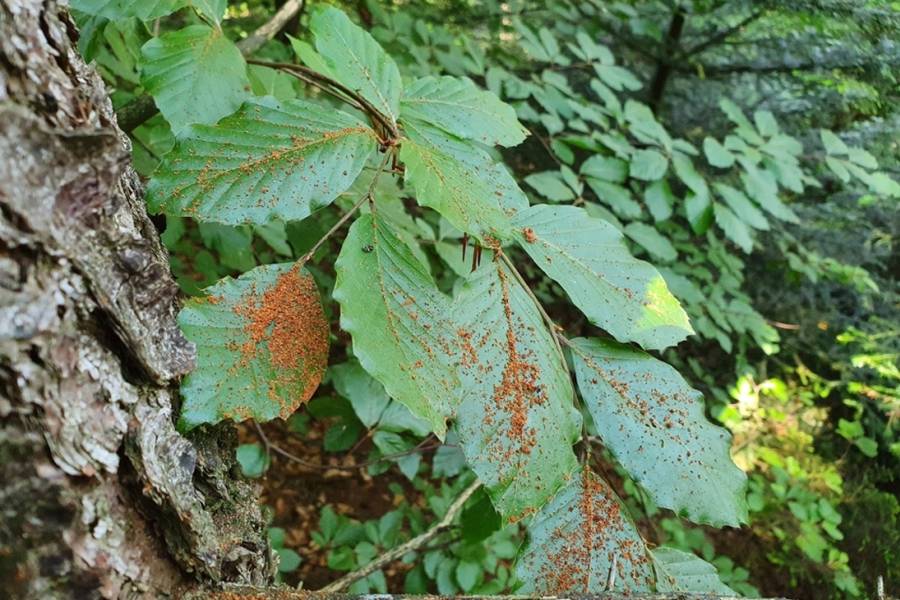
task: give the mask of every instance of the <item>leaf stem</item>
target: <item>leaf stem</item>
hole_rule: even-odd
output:
[[[312,248],[303,255],[300,259],[301,266],[306,264],[326,241],[350,219],[367,200],[373,200],[374,189],[381,174],[391,155],[391,152],[385,152],[385,156],[378,168],[367,190],[357,202],[314,244]]]

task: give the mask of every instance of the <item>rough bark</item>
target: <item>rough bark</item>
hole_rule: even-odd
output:
[[[192,367],[193,350],[176,326],[177,292],[159,236],[144,210],[141,183],[130,165],[130,143],[119,129],[105,88],[97,73],[82,61],[76,50],[77,32],[65,8],[50,0],[0,0],[0,479],[0,589],[14,597],[162,597],[194,582],[231,582],[258,585],[270,582],[273,568],[255,492],[232,473],[234,434],[229,428],[208,429],[186,439],[175,430],[172,416],[178,378]]]

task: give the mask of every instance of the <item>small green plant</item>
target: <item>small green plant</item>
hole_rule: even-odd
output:
[[[769,558],[795,577],[802,577],[809,570],[802,565],[808,562],[818,565],[834,587],[848,596],[859,596],[860,586],[849,567],[847,554],[839,548],[844,535],[841,530],[842,516],[837,509],[843,490],[843,479],[835,466],[823,460],[813,449],[814,436],[824,425],[826,411],[814,403],[815,398],[827,392],[831,385],[800,368],[803,383],[793,381],[790,387],[785,381],[775,378],[758,383],[748,376],[741,378],[732,391],[737,403],[734,408],[723,413],[720,418],[733,431],[742,449],[734,458],[751,473],[749,484],[748,501],[751,527],[757,528],[765,539],[773,540]]]
[[[511,566],[519,545],[519,525],[502,526],[486,495],[478,491],[448,533],[436,537],[426,546],[407,550],[401,561],[413,567],[405,569],[403,593],[422,594],[433,588],[445,596],[462,593],[485,595],[501,593],[517,586]],[[397,508],[376,519],[361,522],[339,515],[328,505],[322,510],[318,530],[311,535],[317,548],[327,549],[327,564],[336,571],[354,571],[369,564],[378,556],[404,546],[411,539],[425,532],[429,525],[429,518],[441,519],[471,481],[471,474],[464,474],[454,481],[433,485],[420,478],[414,482],[416,491],[422,495],[425,508],[412,505],[404,499]],[[384,570],[378,569],[346,588],[351,593],[387,592]],[[403,489],[395,484],[389,484],[396,497],[404,497]]]
[[[279,575],[291,572],[297,569],[301,563],[301,557],[293,550],[284,546],[286,533],[282,528],[274,527],[270,527],[268,531],[269,541],[273,551],[278,555],[278,569]]]

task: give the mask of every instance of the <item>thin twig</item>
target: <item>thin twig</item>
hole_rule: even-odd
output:
[[[435,450],[443,445],[441,444],[423,445],[421,443],[415,447],[405,451],[384,455],[378,458],[349,466],[339,465],[332,465],[313,463],[302,459],[285,450],[274,444],[270,444],[272,452],[300,465],[314,470],[325,471],[333,470],[350,472],[359,470],[385,462],[393,460],[414,454]]]
[[[608,577],[606,587],[606,591],[612,591],[615,583],[616,573],[617,555],[614,553],[611,563]]]
[[[435,537],[450,528],[455,517],[462,509],[465,503],[478,488],[481,484],[477,479],[464,490],[449,508],[443,517],[428,530],[403,544],[387,552],[365,566],[342,577],[321,589],[318,593],[338,593],[345,589],[355,582],[401,558],[406,554],[422,547]]]
[[[714,34],[709,38],[683,51],[680,56],[676,57],[676,60],[685,60],[703,52],[708,48],[718,44],[747,25],[763,16],[766,11],[764,8],[752,13],[734,25]]]
[[[267,456],[274,453],[307,468],[322,471],[334,470],[343,471],[355,471],[387,461],[418,453],[437,449],[445,444],[426,445],[431,437],[427,437],[415,447],[405,451],[384,455],[378,458],[349,466],[323,464],[310,462],[300,458],[275,444],[270,441],[259,424],[254,422],[257,433],[263,443]]]
[[[548,142],[540,135],[533,129],[529,128],[529,130],[533,136],[543,147],[552,160],[555,161],[558,165],[562,166],[561,160],[556,156]]]
[[[243,54],[247,55],[251,54],[271,39],[293,19],[304,8],[305,0],[287,0],[269,21],[257,29],[249,36],[236,44]]]

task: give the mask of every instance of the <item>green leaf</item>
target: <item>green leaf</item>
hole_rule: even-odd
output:
[[[630,126],[630,133],[643,143],[650,144],[657,144],[665,148],[668,153],[671,149],[672,140],[665,128],[658,122],[649,106],[634,100],[630,99],[625,102],[624,115]]]
[[[574,171],[569,167],[565,165],[561,165],[560,170],[560,175],[563,180],[576,194],[580,195],[583,191],[584,185]]]
[[[384,412],[379,423],[379,428],[389,431],[398,432],[409,432],[416,436],[423,437],[427,436],[431,431],[431,425],[427,421],[416,416],[404,405],[396,401],[392,401]]]
[[[522,37],[518,42],[526,52],[539,62],[549,62],[551,59],[540,40],[527,26],[517,19],[513,21],[513,25]]]
[[[188,5],[192,6],[198,13],[207,20],[216,24],[220,24],[227,7],[227,0],[188,0]]]
[[[457,431],[468,463],[484,484],[498,512],[508,521],[518,520],[537,509],[561,487],[565,476],[577,463],[571,447],[580,432],[581,420],[573,405],[574,393],[569,375],[532,299],[502,262],[494,261],[481,267],[465,285],[452,306],[459,325],[458,337],[461,347],[459,365],[462,381],[462,398],[457,417]]]
[[[279,527],[269,527],[268,530],[268,536],[270,543],[273,548],[279,548],[284,546],[285,539],[286,533],[284,529]]]
[[[402,437],[402,436],[396,433],[382,430],[377,430],[372,439],[374,444],[384,455],[399,454],[412,450],[415,445],[415,443]],[[421,463],[421,453],[412,452],[398,457],[392,458],[392,462],[396,463],[401,472],[411,481],[415,478]]]
[[[198,223],[198,230],[205,246],[217,252],[222,265],[240,272],[248,271],[258,265],[253,253],[253,235],[249,226],[232,226],[213,223]]]
[[[625,235],[642,247],[653,256],[665,262],[669,262],[675,260],[678,254],[674,247],[668,239],[660,234],[655,227],[640,222],[632,222],[625,227],[623,231]]]
[[[438,567],[436,581],[439,594],[443,596],[453,596],[457,594],[459,590],[455,583],[454,573],[455,569],[455,559],[450,560],[443,560]]]
[[[286,101],[296,98],[297,94],[294,86],[292,77],[281,71],[257,65],[250,65],[248,71],[252,90],[254,95],[259,96],[272,96],[281,101]]]
[[[429,123],[457,137],[474,140],[489,145],[515,146],[525,139],[528,131],[519,123],[514,109],[490,92],[479,89],[469,78],[441,77],[428,76],[414,80],[406,88],[401,103],[401,119],[412,118]]]
[[[545,172],[533,173],[525,178],[525,182],[546,199],[555,202],[570,200],[576,197],[575,192],[563,181],[562,177],[558,171],[543,171]]]
[[[678,343],[693,332],[686,314],[667,288],[664,280],[650,264],[632,258],[622,240],[622,234],[606,222],[589,216],[584,210],[575,207],[535,205],[516,216],[514,224],[518,229],[520,244],[540,268],[563,287],[573,301],[589,319],[621,341],[633,341],[647,348],[660,350]]]
[[[331,202],[352,184],[375,147],[375,133],[362,122],[343,112],[298,100],[293,100],[280,104],[271,97],[250,100],[235,114],[222,120],[216,126],[194,125],[171,153],[152,179],[148,191],[148,203],[152,211],[163,211],[167,214],[191,216],[199,220],[231,224],[251,222],[264,223],[275,217],[286,221],[304,219],[314,210]]]
[[[244,476],[250,478],[257,478],[262,476],[270,466],[270,460],[265,450],[260,444],[252,443],[239,445],[236,449],[236,458]]]
[[[367,214],[358,218],[349,231],[335,265],[337,276],[333,297],[341,305],[341,327],[352,335],[354,353],[365,370],[383,385],[388,395],[407,406],[414,414],[428,421],[439,438],[444,439],[446,424],[455,403],[454,396],[458,389],[458,380],[452,365],[454,329],[448,321],[450,300],[437,289],[426,268],[415,257],[409,247],[390,226],[375,215]]]
[[[793,158],[799,157],[803,151],[803,144],[793,137],[785,134],[778,134],[769,139],[761,149],[780,159]]]
[[[381,384],[370,376],[356,361],[349,361],[331,367],[329,372],[336,391],[343,397],[349,400],[357,417],[367,427],[372,427],[377,424],[390,403],[390,399]]]
[[[464,509],[460,518],[462,538],[467,544],[476,544],[483,541],[502,528],[503,524],[501,517],[494,508],[489,497],[483,488],[479,488]]]
[[[639,79],[630,71],[622,67],[614,65],[602,65],[594,63],[594,69],[598,77],[607,85],[611,88],[617,91],[628,90],[633,91],[640,90],[643,86]]]
[[[614,183],[621,183],[626,180],[628,173],[628,163],[621,159],[595,154],[587,159],[581,166],[580,171],[583,175]]]
[[[655,182],[646,187],[644,191],[644,201],[648,209],[656,222],[666,221],[672,216],[672,207],[676,200],[667,181],[664,179]]]
[[[728,185],[717,183],[714,186],[717,193],[740,219],[748,225],[756,229],[763,230],[767,230],[770,228],[768,220],[762,212],[740,191]]]
[[[749,142],[756,145],[760,145],[765,142],[757,133],[754,127],[746,117],[741,109],[733,102],[726,98],[720,98],[719,105],[722,111],[725,112],[729,119],[737,125],[737,133],[743,138]]]
[[[482,567],[479,563],[466,560],[462,560],[457,564],[455,573],[458,584],[463,592],[470,592],[475,586],[483,571]]]
[[[586,213],[591,216],[604,221],[620,231],[624,230],[624,226],[620,220],[610,211],[604,207],[596,203],[590,202],[585,202],[583,206]]]
[[[434,454],[431,473],[433,477],[454,477],[461,473],[466,466],[465,457],[460,448],[454,442],[454,446],[446,445],[440,446]],[[463,523],[465,523],[465,517],[463,517]],[[449,440],[450,434],[447,435]],[[490,506],[490,502],[486,503]]]
[[[754,112],[754,121],[757,129],[761,135],[769,137],[779,134],[779,128],[774,116],[769,110],[759,110]]]
[[[890,197],[900,197],[900,184],[884,172],[876,172],[871,174],[863,180],[873,192]]]
[[[145,21],[165,16],[187,5],[189,0],[72,0],[71,7],[86,14],[101,16],[113,20],[135,17]]]
[[[862,437],[854,441],[855,443],[862,453],[869,458],[875,458],[878,453],[878,444],[874,439],[867,437]]]
[[[850,173],[845,165],[845,162],[832,156],[826,156],[825,159],[826,164],[829,168],[843,183],[847,183],[850,181],[851,177]]]
[[[288,34],[287,36],[295,53],[302,63],[317,72],[333,79],[336,79],[325,59],[307,42],[296,38]]]
[[[595,60],[603,64],[611,64],[615,61],[612,52],[604,45],[595,43],[588,34],[580,30],[576,34],[576,40],[584,53],[586,59]]]
[[[672,157],[673,165],[676,173],[679,178],[694,194],[708,202],[709,196],[709,190],[705,179],[696,171],[692,160],[687,156],[679,152],[675,152]]]
[[[749,165],[744,165],[746,171],[740,176],[748,196],[754,200],[765,210],[777,218],[793,223],[798,223],[799,219],[792,209],[781,201],[778,195],[778,187],[773,174],[766,170],[761,170]]]
[[[662,154],[654,150],[638,150],[632,155],[629,167],[631,177],[637,179],[647,181],[655,181],[661,179],[665,174],[668,168],[668,159]]]
[[[711,137],[705,137],[703,144],[704,153],[710,165],[720,168],[729,168],[734,164],[735,158],[733,154],[719,142],[715,139]]]
[[[322,379],[328,360],[329,326],[324,314],[315,282],[310,275],[297,264],[276,264],[257,267],[236,279],[227,278],[208,288],[206,296],[188,300],[178,316],[178,322],[186,338],[197,346],[197,367],[182,381],[181,390],[184,399],[179,424],[185,430],[203,423],[216,423],[224,419],[268,421],[277,417],[285,419],[312,396]]]
[[[344,85],[360,94],[380,112],[394,122],[398,120],[402,87],[401,77],[397,65],[368,32],[353,23],[342,10],[328,6],[315,11],[310,21],[310,29],[315,36],[315,47],[328,64],[331,76]]]
[[[827,154],[832,155],[847,155],[849,152],[849,147],[843,142],[844,141],[831,131],[826,129],[820,129],[820,137]]]
[[[662,546],[652,551],[653,563],[657,573],[657,591],[664,592],[711,593],[732,596],[737,596],[736,592],[724,584],[719,577],[714,566],[692,554],[674,548]]]
[[[149,40],[141,49],[144,58],[141,83],[153,97],[156,104],[177,136],[191,123],[211,124],[234,112],[249,95],[250,84],[247,75],[245,62],[239,50],[220,30],[203,25],[192,25]]]
[[[562,596],[595,594],[617,590],[626,590],[630,593],[653,592],[655,576],[645,544],[615,493],[605,481],[586,468],[579,472],[570,473],[571,482],[542,508],[528,528],[529,538],[516,563],[517,576],[526,584],[521,592],[536,596]],[[613,590],[606,589],[612,568],[616,568],[616,578]]]
[[[286,548],[277,548],[276,550],[279,557],[278,570],[281,573],[287,573],[295,570],[301,565],[301,557],[294,550]]]
[[[640,204],[633,198],[630,191],[626,188],[616,184],[589,177],[588,176],[587,182],[591,189],[600,201],[612,208],[615,213],[620,216],[627,219],[636,219],[640,218],[642,211]]]
[[[559,46],[554,36],[548,28],[542,27],[538,32],[540,40],[549,57],[554,61],[558,61],[561,55]]]
[[[528,205],[528,200],[504,166],[496,162],[482,150],[473,144],[454,138],[427,124],[411,119],[403,122],[407,138],[403,140],[399,156],[405,165],[405,181],[413,187],[418,202],[436,210],[458,229],[483,240],[486,235],[504,239],[509,237],[509,216]]]
[[[707,194],[701,195],[689,192],[685,200],[685,214],[693,230],[696,234],[701,235],[707,231],[713,220],[713,213],[712,204]]]
[[[849,152],[848,154],[850,161],[868,169],[878,169],[878,164],[877,159],[872,154],[861,148],[849,148]]]
[[[749,254],[752,250],[753,246],[753,239],[750,228],[727,207],[718,203],[714,203],[713,208],[716,222],[728,238],[741,248],[744,252]]]
[[[570,343],[579,389],[604,444],[637,482],[647,491],[658,506],[668,508],[696,522],[717,525],[737,525],[747,520],[747,509],[744,499],[746,475],[732,463],[730,456],[730,436],[727,431],[710,423],[704,415],[705,404],[700,393],[692,389],[675,369],[645,353],[617,343],[595,339],[577,338]]]

